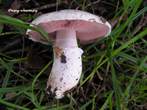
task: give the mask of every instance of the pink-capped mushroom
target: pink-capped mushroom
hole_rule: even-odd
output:
[[[85,43],[94,42],[95,40],[96,39],[109,35],[111,31],[111,26],[104,18],[91,14],[90,13],[78,10],[60,10],[62,11],[58,11],[50,13],[44,14],[36,18],[31,24],[35,26],[36,25],[37,25],[44,29],[54,40],[53,44],[54,56],[54,60],[51,72],[47,82],[47,93],[51,95],[52,94],[54,94],[56,99],[59,99],[63,97],[66,91],[68,91],[77,85],[79,81],[82,71],[82,60],[81,58],[83,51],[82,49],[78,47],[77,40],[78,38],[81,43]],[[27,34],[30,36],[29,39],[38,42],[45,44],[49,44],[48,43],[40,34],[36,32],[31,30],[27,30]]]

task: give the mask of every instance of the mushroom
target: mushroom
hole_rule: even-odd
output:
[[[91,14],[90,13],[78,10],[71,10],[67,9],[69,10],[63,10],[44,14],[35,19],[31,24],[34,26],[39,26],[45,30],[49,35],[49,37],[53,38],[54,39],[53,46],[54,56],[54,60],[51,72],[47,82],[47,93],[51,95],[54,95],[56,99],[60,99],[64,96],[65,92],[69,91],[70,90],[78,84],[82,71],[82,60],[81,58],[83,51],[82,49],[78,47],[77,40],[78,38],[81,43],[86,43],[93,42],[98,38],[109,35],[111,31],[111,26],[104,18]],[[27,34],[31,37],[28,38],[39,43],[48,44],[48,42],[38,33],[32,30],[27,30]]]

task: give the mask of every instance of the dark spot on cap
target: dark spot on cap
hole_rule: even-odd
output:
[[[100,20],[104,23],[106,23],[106,19],[102,17],[100,17]]]
[[[57,86],[54,90],[54,94],[57,90]]]
[[[78,80],[78,78],[75,79]]]
[[[63,78],[64,77],[60,78],[60,82],[62,82]]]
[[[67,62],[66,59],[66,55],[65,57],[64,52],[61,56],[61,63],[66,63]]]

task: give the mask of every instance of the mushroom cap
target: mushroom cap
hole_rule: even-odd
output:
[[[94,42],[95,40],[95,39],[109,35],[111,31],[111,26],[104,18],[94,15],[90,13],[78,10],[71,10],[67,9],[69,10],[63,10],[49,13],[45,14],[42,15],[38,17],[34,20],[31,22],[32,26],[38,26],[44,29],[49,35],[49,37],[54,38],[57,31],[67,29],[74,29],[76,32],[77,37],[80,41],[81,43],[85,43]],[[39,42],[46,44],[49,43],[44,39],[43,38],[40,34],[32,30],[28,29],[27,32],[27,33],[30,37],[28,38],[34,41]]]

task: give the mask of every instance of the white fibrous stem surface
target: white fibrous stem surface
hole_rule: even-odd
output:
[[[77,85],[80,79],[80,78],[82,71],[82,61],[81,56],[83,52],[82,49],[78,48],[77,43],[76,36],[76,32],[73,30],[63,30],[58,32],[57,31],[55,46],[54,44],[53,50],[54,48],[54,60],[52,69],[47,83],[47,93],[50,95],[54,95],[56,99],[60,99],[64,97],[65,92],[69,91],[70,90]]]

